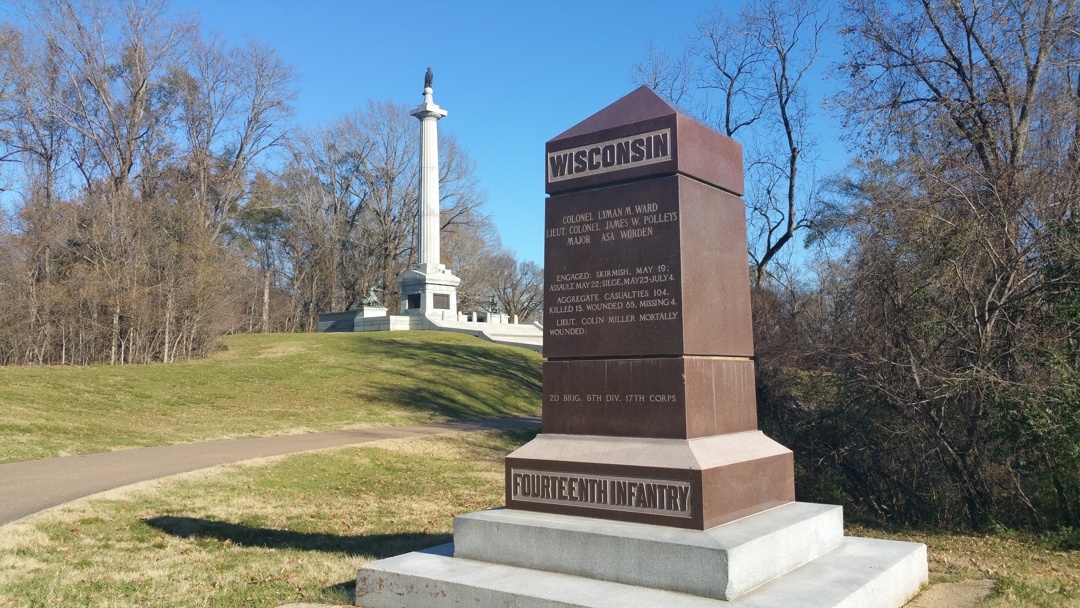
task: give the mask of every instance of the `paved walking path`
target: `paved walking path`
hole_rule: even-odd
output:
[[[40,511],[78,498],[140,482],[244,460],[392,439],[428,436],[447,433],[481,430],[539,427],[539,418],[513,418],[372,428],[194,443],[0,464],[0,526]]]

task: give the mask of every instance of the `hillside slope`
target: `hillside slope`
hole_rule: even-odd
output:
[[[434,332],[391,332],[356,334],[286,334],[229,336],[223,340],[224,350],[203,361],[139,366],[43,367],[0,367],[0,463],[136,447],[247,436],[428,422],[451,419],[532,415],[540,414],[541,358],[529,350],[493,345],[468,336]]]

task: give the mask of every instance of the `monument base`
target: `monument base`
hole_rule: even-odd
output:
[[[704,530],[794,501],[793,453],[757,430],[685,440],[602,436],[541,434],[506,457],[506,492],[508,508]]]
[[[441,265],[426,264],[416,266],[401,274],[398,280],[401,291],[401,315],[421,315],[422,316],[432,313],[438,314],[445,313],[455,317],[457,313],[457,289],[461,282],[460,278]]]
[[[899,608],[915,595],[927,578],[926,547],[922,544],[841,536],[840,507],[795,502],[702,532],[570,516],[499,510],[464,515],[455,520],[455,543],[371,563],[358,570],[356,604],[370,608],[479,606],[624,608],[638,606],[688,608],[789,608]]]
[[[723,525],[704,531],[677,529],[642,524],[503,509],[472,513],[455,518],[454,557],[548,571],[720,599],[735,598],[838,547],[843,541],[842,507],[832,505],[790,503],[743,519],[738,524]]]

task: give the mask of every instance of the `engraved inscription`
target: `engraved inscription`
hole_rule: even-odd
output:
[[[655,203],[633,205],[602,209],[597,212],[578,213],[562,216],[560,225],[549,227],[545,230],[545,239],[556,239],[555,244],[571,246],[591,243],[593,234],[599,233],[599,243],[611,243],[617,241],[628,241],[654,236],[656,228],[660,225],[679,221],[679,211],[659,212],[659,205]]]
[[[548,472],[513,468],[511,472],[511,495],[514,500],[529,502],[587,507],[611,510],[690,518],[691,489],[689,482],[574,473]]]
[[[625,268],[556,275],[556,283],[549,286],[547,314],[549,321],[547,331],[550,336],[585,335],[590,326],[598,328],[626,323],[676,321],[679,317],[679,300],[674,296],[678,276],[665,263],[631,269]]]
[[[596,359],[589,361],[549,361],[544,364],[543,402],[544,432],[612,436],[682,437],[685,432],[688,392],[685,362],[675,358],[645,358],[641,359]]]
[[[681,348],[683,313],[683,283],[680,248],[684,220],[678,196],[681,178],[674,177],[561,195],[549,199],[546,215],[545,276],[545,353],[553,358],[674,353]]]
[[[547,158],[547,176],[550,183],[649,165],[672,159],[672,151],[670,137],[671,129],[662,129],[631,136],[548,153]]]
[[[679,320],[679,301],[674,295],[678,278],[676,272],[668,264],[654,263],[626,267],[556,273],[555,282],[547,286],[547,315],[550,320],[547,329],[548,336],[583,336],[589,333],[589,329],[620,324]],[[595,211],[567,214],[558,219],[559,225],[547,229],[547,238],[567,247],[594,243],[593,234],[599,231],[601,244],[638,240],[633,244],[648,248],[658,226],[679,222],[678,210],[663,211],[656,202],[603,208]]]
[[[630,393],[623,394],[612,392],[599,394],[595,393],[580,394],[574,393],[550,394],[545,397],[547,401],[553,403],[561,402],[566,403],[602,403],[610,405],[624,403],[650,403],[654,404],[677,403],[679,399],[676,394],[652,394]]]

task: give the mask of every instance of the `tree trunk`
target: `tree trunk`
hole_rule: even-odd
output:
[[[268,269],[264,271],[262,306],[262,316],[261,333],[269,333],[270,329],[270,297],[271,271]]]
[[[120,323],[120,306],[116,305],[113,312],[112,329],[112,336],[110,358],[110,365],[115,365],[117,360],[117,348],[120,337],[119,325]]]
[[[164,333],[163,355],[162,356],[163,363],[169,363],[171,323],[172,317],[173,300],[172,291],[170,290],[167,296],[166,305],[166,313]]]

